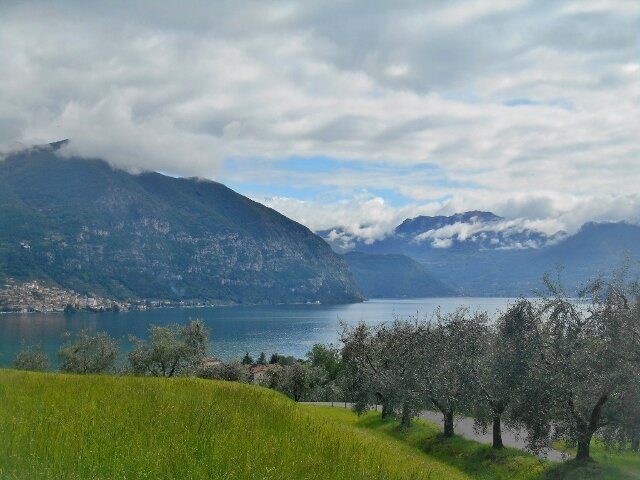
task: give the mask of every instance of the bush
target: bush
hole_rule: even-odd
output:
[[[134,347],[128,354],[128,359],[133,374],[166,377],[171,377],[181,375],[195,374],[202,367],[208,348],[208,341],[209,333],[200,320],[193,320],[187,325],[171,325],[164,327],[152,325],[149,329],[149,342],[131,336]]]
[[[40,348],[28,347],[27,349],[18,353],[13,362],[13,367],[18,370],[35,371],[47,371],[50,367],[50,360],[47,354],[43,352]]]
[[[75,341],[71,341],[71,335],[67,333],[67,340],[63,346],[59,349],[58,354],[60,361],[60,371],[69,373],[92,374],[106,373],[112,371],[119,352],[118,342],[105,332],[100,332],[94,336],[89,335],[86,331],[82,330],[77,335]]]

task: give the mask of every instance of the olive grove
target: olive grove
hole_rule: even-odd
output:
[[[449,314],[436,313],[433,318],[420,321],[396,320],[392,323],[374,326],[361,323],[353,327],[342,325],[344,375],[352,378],[348,384],[354,386],[351,396],[358,412],[379,403],[383,404],[383,416],[395,415],[408,427],[412,415],[422,410],[438,410],[443,414],[445,436],[454,435],[454,419],[456,415],[472,415],[480,429],[492,428],[494,448],[503,448],[502,431],[504,426],[525,432],[531,451],[542,451],[558,440],[576,448],[576,460],[590,459],[590,443],[596,435],[613,447],[638,449],[640,445],[640,308],[638,286],[619,273],[607,280],[600,278],[591,281],[581,290],[579,298],[571,298],[558,282],[545,277],[546,289],[536,301],[521,299],[515,302],[494,321],[490,322],[486,313],[473,313],[463,307]]]

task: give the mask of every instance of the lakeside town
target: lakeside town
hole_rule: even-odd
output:
[[[125,302],[93,294],[81,294],[70,289],[66,289],[35,280],[24,282],[19,282],[13,279],[8,279],[0,289],[0,313],[54,313],[84,311],[97,313],[102,312],[114,312],[143,311],[155,308],[199,306],[210,306],[214,304],[197,302],[150,299],[136,299]]]
[[[93,294],[81,294],[70,289],[66,289],[35,280],[24,282],[19,282],[13,279],[8,279],[0,289],[0,313],[56,313],[82,311],[98,313],[103,312],[115,312],[142,311],[158,308],[217,306],[221,303],[193,301],[176,301],[161,299],[133,299],[125,302]]]
[[[82,295],[72,290],[64,289],[37,281],[33,281],[21,283],[14,280],[8,280],[0,290],[0,312],[18,312],[22,313],[37,312],[48,313],[52,312],[87,311],[97,312],[143,310],[147,308],[145,304],[135,304],[118,301],[94,295]]]
[[[13,279],[7,279],[0,289],[0,313],[57,313],[83,311],[96,313],[111,312],[145,311],[150,309],[184,307],[199,307],[228,306],[234,304],[231,302],[189,300],[145,299],[130,299],[125,302],[93,294],[81,294],[70,289],[62,288],[36,280],[25,282],[19,282]],[[320,301],[307,301],[306,304],[320,304]]]

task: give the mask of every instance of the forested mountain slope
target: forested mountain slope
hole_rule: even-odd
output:
[[[273,210],[251,200],[218,183],[197,179],[174,178],[155,173],[132,174],[111,168],[105,161],[74,158],[62,158],[55,154],[59,143],[15,153],[0,161],[0,278],[20,280],[42,279],[76,291],[119,298],[187,299],[226,303],[347,302],[360,300],[361,296],[343,259],[310,230]]]

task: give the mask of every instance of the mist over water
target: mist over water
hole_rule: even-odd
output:
[[[393,321],[395,317],[430,317],[439,306],[443,313],[451,312],[461,305],[466,305],[472,310],[487,311],[493,318],[515,299],[507,298],[486,298],[451,297],[443,298],[372,300],[361,303],[342,305],[282,305],[160,309],[141,312],[110,313],[94,313],[78,312],[71,314],[60,314],[56,313],[8,314],[0,315],[0,366],[10,366],[17,352],[27,345],[41,345],[56,365],[56,353],[63,341],[63,333],[68,332],[75,333],[83,329],[93,333],[104,330],[115,338],[120,339],[123,353],[129,348],[128,336],[132,335],[146,339],[149,324],[163,325],[187,322],[191,319],[201,319],[211,331],[211,355],[227,360],[240,357],[247,352],[256,358],[262,350],[268,355],[274,352],[302,358],[314,343],[338,343],[339,320],[352,324],[362,321],[373,324]]]

